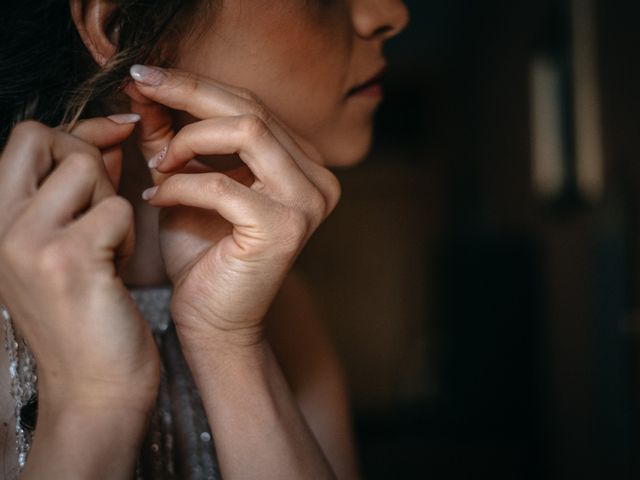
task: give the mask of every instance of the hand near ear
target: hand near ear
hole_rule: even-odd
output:
[[[131,70],[135,84],[127,87],[132,99],[132,109],[141,115],[139,143],[145,157],[149,161],[155,185],[142,196],[153,206],[161,207],[160,245],[168,276],[174,285],[173,314],[178,332],[203,337],[232,332],[261,337],[263,317],[297,255],[309,237],[335,206],[341,192],[335,175],[322,166],[322,160],[302,148],[291,133],[255,95],[247,90],[178,70],[136,65]],[[201,164],[199,174],[191,174],[203,157],[235,155],[242,161],[241,167],[228,172]],[[168,108],[188,114],[196,120],[174,133]],[[256,338],[247,338],[239,341],[251,344]],[[208,319],[193,313],[209,312]]]
[[[108,117],[100,117],[79,121],[70,131],[71,134],[98,148],[101,152],[103,161],[109,178],[115,190],[117,191],[121,179],[123,155],[122,150],[122,143],[130,136],[134,129],[135,123],[140,120],[140,116],[136,114],[125,114],[112,115]]]
[[[264,334],[264,316],[305,242],[336,205],[341,191],[335,176],[322,166],[322,160],[309,153],[252,92],[180,70],[136,66],[131,70],[135,83],[126,89],[132,98],[132,110],[141,115],[139,145],[150,165],[155,185],[142,195],[151,205],[160,208],[160,246],[167,273],[173,284],[171,314],[186,358],[203,401],[214,434],[221,470],[225,478],[334,478],[331,468],[294,401]],[[185,112],[195,120],[174,132],[168,109]],[[216,165],[218,158],[238,155],[241,167],[228,171]]]
[[[138,125],[137,138],[137,144],[144,158],[148,160],[159,153],[171,141],[175,134],[173,127],[173,120],[169,109],[163,105],[154,101],[140,93],[133,82],[129,82],[124,90],[131,100],[131,111],[136,114],[140,115],[141,119]],[[151,170],[152,177],[155,185],[165,176],[154,170]]]

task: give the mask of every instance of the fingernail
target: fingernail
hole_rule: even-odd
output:
[[[167,144],[156,154],[149,159],[148,162],[148,167],[151,169],[156,168],[162,161],[165,157],[168,149],[168,144]]]
[[[124,114],[117,114],[109,115],[107,118],[118,124],[127,124],[134,123],[138,122],[141,118],[139,114],[131,113],[126,113]]]
[[[130,68],[130,76],[136,81],[145,85],[152,86],[158,86],[162,84],[166,78],[166,72],[162,69],[158,67],[154,67],[136,64]]]
[[[147,189],[143,191],[142,195],[142,199],[145,200],[149,200],[154,197],[159,187],[158,186],[154,186]]]

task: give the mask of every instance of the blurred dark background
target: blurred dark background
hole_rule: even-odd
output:
[[[368,160],[359,168],[339,173],[344,190],[342,203],[306,249],[299,263],[313,284],[343,359],[352,394],[362,470],[367,479],[408,478],[455,479],[487,475],[494,479],[640,479],[640,349],[640,193],[639,132],[640,70],[637,51],[640,46],[640,2],[628,0],[407,0],[413,19],[405,34],[389,43],[390,72],[385,101],[379,112],[376,144]]]

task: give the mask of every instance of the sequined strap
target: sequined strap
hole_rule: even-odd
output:
[[[162,360],[162,373],[158,399],[149,430],[140,453],[136,474],[137,479],[171,480],[178,478],[186,480],[216,480],[220,478],[214,443],[203,406],[185,360],[182,356],[175,329],[171,328],[170,305],[172,291],[170,287],[131,289],[131,295],[155,334]],[[25,342],[14,329],[7,309],[0,305],[5,331],[5,348],[8,356],[11,380],[11,392],[16,408],[16,445],[19,469],[23,469],[31,444],[31,432],[21,421],[21,414],[37,394],[37,379],[35,362]]]
[[[129,290],[131,296],[154,332],[162,332],[166,331],[171,321],[170,308],[172,289],[168,287],[138,288],[134,288]]]
[[[24,467],[31,444],[31,429],[26,427],[21,420],[21,414],[27,406],[33,404],[37,394],[37,378],[35,361],[25,341],[14,328],[9,312],[4,305],[0,305],[0,313],[3,319],[5,338],[5,349],[9,362],[10,388],[15,407],[15,413],[16,423],[15,427],[16,435],[16,447],[18,466],[20,470]]]
[[[30,424],[25,423],[24,418],[30,408],[37,400],[37,372],[35,360],[28,346],[14,326],[9,312],[5,305],[0,304],[0,313],[3,323],[5,338],[5,349],[8,360],[10,379],[10,388],[15,408],[15,423],[17,462],[19,469],[23,469],[32,441],[32,433],[35,421]],[[130,294],[149,323],[151,328],[156,334],[166,331],[170,323],[170,313],[171,287],[166,287],[129,290]]]

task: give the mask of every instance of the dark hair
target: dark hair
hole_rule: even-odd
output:
[[[117,53],[104,65],[99,67],[86,49],[71,18],[69,0],[2,0],[1,15],[3,26],[0,30],[0,145],[4,144],[11,129],[16,123],[28,119],[34,119],[51,126],[72,122],[81,117],[102,114],[105,109],[104,102],[119,90],[130,66],[135,63],[172,64],[177,42],[166,41],[178,34],[180,38],[197,30],[188,25],[190,20],[207,18],[208,15],[194,15],[196,8],[211,3],[204,0],[114,0],[119,8],[108,23],[108,30],[118,29]]]

